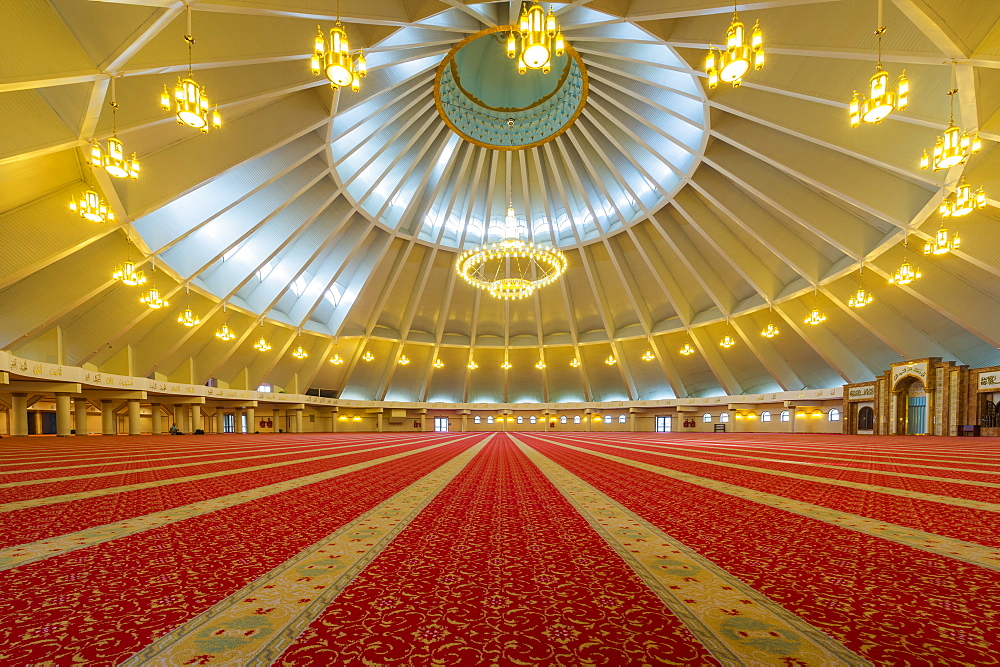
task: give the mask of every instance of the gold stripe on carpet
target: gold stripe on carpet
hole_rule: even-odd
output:
[[[799,617],[764,596],[709,560],[658,529],[550,459],[512,437],[522,451],[663,602],[722,664],[735,666],[842,665],[846,666],[871,664]]]
[[[138,533],[187,519],[323,481],[370,467],[403,458],[458,441],[458,438],[406,452],[399,453],[345,467],[314,474],[157,512],[30,543],[0,549],[0,571]]]
[[[685,482],[848,529],[988,569],[1000,571],[1000,553],[994,548],[886,522],[723,482],[620,457],[550,440],[545,441],[577,451]],[[909,496],[904,491],[896,494],[910,497],[920,497],[928,494],[916,494]],[[878,491],[882,487],[871,487]]]
[[[210,473],[178,477],[115,487],[96,489],[89,491],[36,498],[0,504],[0,513],[92,498],[192,481],[198,481],[231,475],[237,475],[292,465],[317,461],[355,454],[361,454],[393,447],[406,446],[397,444],[391,444],[355,451],[337,453],[286,462],[231,469]]]
[[[174,464],[88,474],[19,481],[0,483],[0,488],[9,488],[49,483],[73,481],[84,479],[95,479],[112,476],[183,468],[201,465],[212,465],[233,462],[283,456],[292,456],[319,451],[329,451],[329,444],[319,443],[295,451],[285,452],[273,452],[222,459],[216,459],[202,462]],[[316,460],[325,456],[276,463],[266,467],[278,466]],[[355,453],[366,451],[373,447],[348,452]],[[18,474],[32,471],[17,471],[13,473],[0,473],[1,474]],[[96,463],[85,467],[92,467],[101,463]],[[238,470],[250,470],[250,468],[242,468]],[[351,447],[356,445],[345,445]]]
[[[186,664],[234,665],[269,665],[312,623],[339,594],[438,494],[482,449],[490,436],[481,441],[353,521],[160,639],[121,664],[132,667],[154,665],[164,667]]]
[[[653,451],[634,449],[628,446],[594,441],[592,444],[626,450],[634,453],[665,457],[761,473],[798,480],[821,483],[927,501],[992,512],[1000,512],[1000,504],[953,497],[848,481],[781,471],[738,464],[715,461],[708,461],[698,458]],[[580,450],[600,456],[605,456],[604,454],[588,450]],[[563,444],[561,442],[540,438],[554,444]],[[955,480],[945,479],[950,482]]]

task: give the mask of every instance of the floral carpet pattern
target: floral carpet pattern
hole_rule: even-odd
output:
[[[11,665],[733,665],[1000,665],[1000,440],[986,439],[747,434],[559,433],[367,433],[264,436],[17,438],[0,440],[0,665]]]

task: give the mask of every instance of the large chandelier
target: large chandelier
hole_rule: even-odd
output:
[[[79,199],[73,198],[69,205],[70,210],[76,212],[83,218],[93,222],[114,222],[115,216],[109,205],[100,197],[96,191],[87,189]]]
[[[969,214],[974,210],[981,209],[986,206],[986,196],[983,186],[973,193],[971,186],[962,178],[954,193],[945,197],[942,201],[939,210],[942,217],[961,217]]]
[[[546,75],[551,69],[551,58],[553,51],[557,57],[563,55],[565,48],[565,41],[551,6],[547,16],[537,0],[530,5],[523,1],[518,24],[518,31],[511,30],[508,35],[506,46],[507,58],[517,58],[518,74],[525,74],[528,69],[541,69]],[[521,52],[518,58],[516,39],[517,34],[521,39]]]
[[[504,235],[502,240],[466,251],[459,256],[456,266],[457,273],[467,282],[475,287],[486,290],[493,297],[508,300],[522,299],[531,296],[535,290],[552,283],[564,273],[567,267],[567,259],[563,252],[554,247],[538,245],[522,240],[513,206],[509,205],[504,224]]]
[[[360,79],[367,75],[367,64],[362,50],[357,50],[357,60],[351,52],[349,41],[345,30],[339,19],[339,2],[338,4],[338,18],[330,33],[328,41],[319,27],[314,42],[314,51],[310,60],[312,74],[316,76],[324,74],[333,89],[350,86],[353,92],[360,92]]]
[[[104,148],[96,139],[91,148],[91,164],[104,169],[112,176],[119,178],[130,177],[134,180],[138,178],[139,172],[139,163],[134,152],[130,158],[125,157],[123,145],[117,134],[116,112],[119,106],[116,100],[116,92],[115,77],[111,78],[111,100],[113,133]]]
[[[751,35],[750,44],[746,42],[744,24],[739,20],[735,0],[733,19],[727,33],[725,52],[710,46],[705,65],[709,80],[709,89],[715,89],[720,81],[731,82],[735,88],[740,86],[742,77],[752,68],[758,70],[764,66],[765,56],[759,21],[755,22]]]
[[[870,78],[870,93],[868,99],[855,91],[849,107],[850,125],[857,128],[862,122],[871,123],[878,123],[895,110],[901,110],[907,107],[909,83],[904,70],[895,83],[895,88],[889,87],[889,74],[882,68],[881,57],[882,36],[887,28],[882,25],[883,7],[882,0],[878,0],[878,16],[875,34],[878,41],[878,55],[875,74]]]
[[[888,283],[899,285],[907,285],[922,277],[919,268],[913,268],[907,260],[907,256],[908,242],[905,229],[904,232],[903,249],[903,261],[896,273],[890,276]]]
[[[961,239],[958,233],[951,235],[942,223],[941,227],[938,231],[934,239],[926,243],[923,252],[926,255],[938,255],[945,254],[960,247],[961,243]]]
[[[981,148],[981,141],[976,131],[962,131],[954,124],[954,102],[958,89],[955,83],[955,63],[952,62],[952,87],[947,93],[950,98],[950,115],[949,126],[942,135],[938,137],[934,146],[930,151],[924,150],[920,163],[920,169],[931,168],[935,171],[952,167],[962,164],[973,154],[978,152]]]
[[[174,111],[179,124],[186,125],[207,134],[210,128],[220,128],[222,121],[217,105],[213,108],[209,101],[204,87],[198,84],[193,77],[192,47],[195,42],[191,26],[191,6],[185,2],[187,9],[187,32],[183,37],[188,46],[189,68],[186,78],[178,78],[172,97],[165,84],[159,100],[164,111]]]

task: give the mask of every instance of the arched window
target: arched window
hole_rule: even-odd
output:
[[[564,415],[560,417],[560,423],[562,424],[566,424],[567,422],[567,417]]]
[[[606,415],[604,418],[604,423],[608,424],[612,424],[613,420],[611,415]]]
[[[476,424],[480,424],[481,422],[481,417],[477,415],[477,416],[474,417],[474,423]]]
[[[788,410],[783,410],[780,414],[780,421],[782,422],[786,422],[790,421],[790,414]]]
[[[623,415],[619,415],[618,422],[619,424],[623,424],[626,423],[626,415],[622,414]]]
[[[725,423],[729,421],[729,414],[728,412],[724,412],[720,414],[720,422]]]
[[[832,408],[828,413],[828,421],[841,421],[841,414],[840,410],[836,408]]]
[[[709,413],[705,413],[703,416],[703,423],[711,423],[712,421],[712,415]]]
[[[768,411],[763,411],[761,414],[761,421],[764,422],[770,422],[771,420],[771,413]]]
[[[487,422],[488,424],[492,424],[494,423],[494,419],[492,415],[488,416],[487,417]]]
[[[536,417],[531,415],[529,420],[531,424],[535,424],[537,421]]]
[[[581,418],[578,414],[577,416],[574,416],[574,424],[580,424],[581,422]]]
[[[518,424],[523,424],[523,416],[518,416],[516,420]]]
[[[872,430],[874,422],[874,412],[873,408],[869,406],[865,406],[859,410],[857,418],[857,426],[858,430]]]

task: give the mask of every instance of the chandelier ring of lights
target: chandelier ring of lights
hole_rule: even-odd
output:
[[[567,267],[566,255],[557,248],[537,245],[518,239],[506,239],[496,243],[466,251],[458,258],[457,271],[464,280],[475,287],[485,290],[493,297],[508,300],[515,300],[529,297],[538,289],[552,283],[564,273]],[[518,264],[524,259],[525,268],[533,264],[537,268],[538,277],[531,279],[523,273],[519,276],[499,275],[499,271],[504,268],[503,264],[513,262]],[[491,265],[496,268],[497,274],[490,277],[489,272]]]

